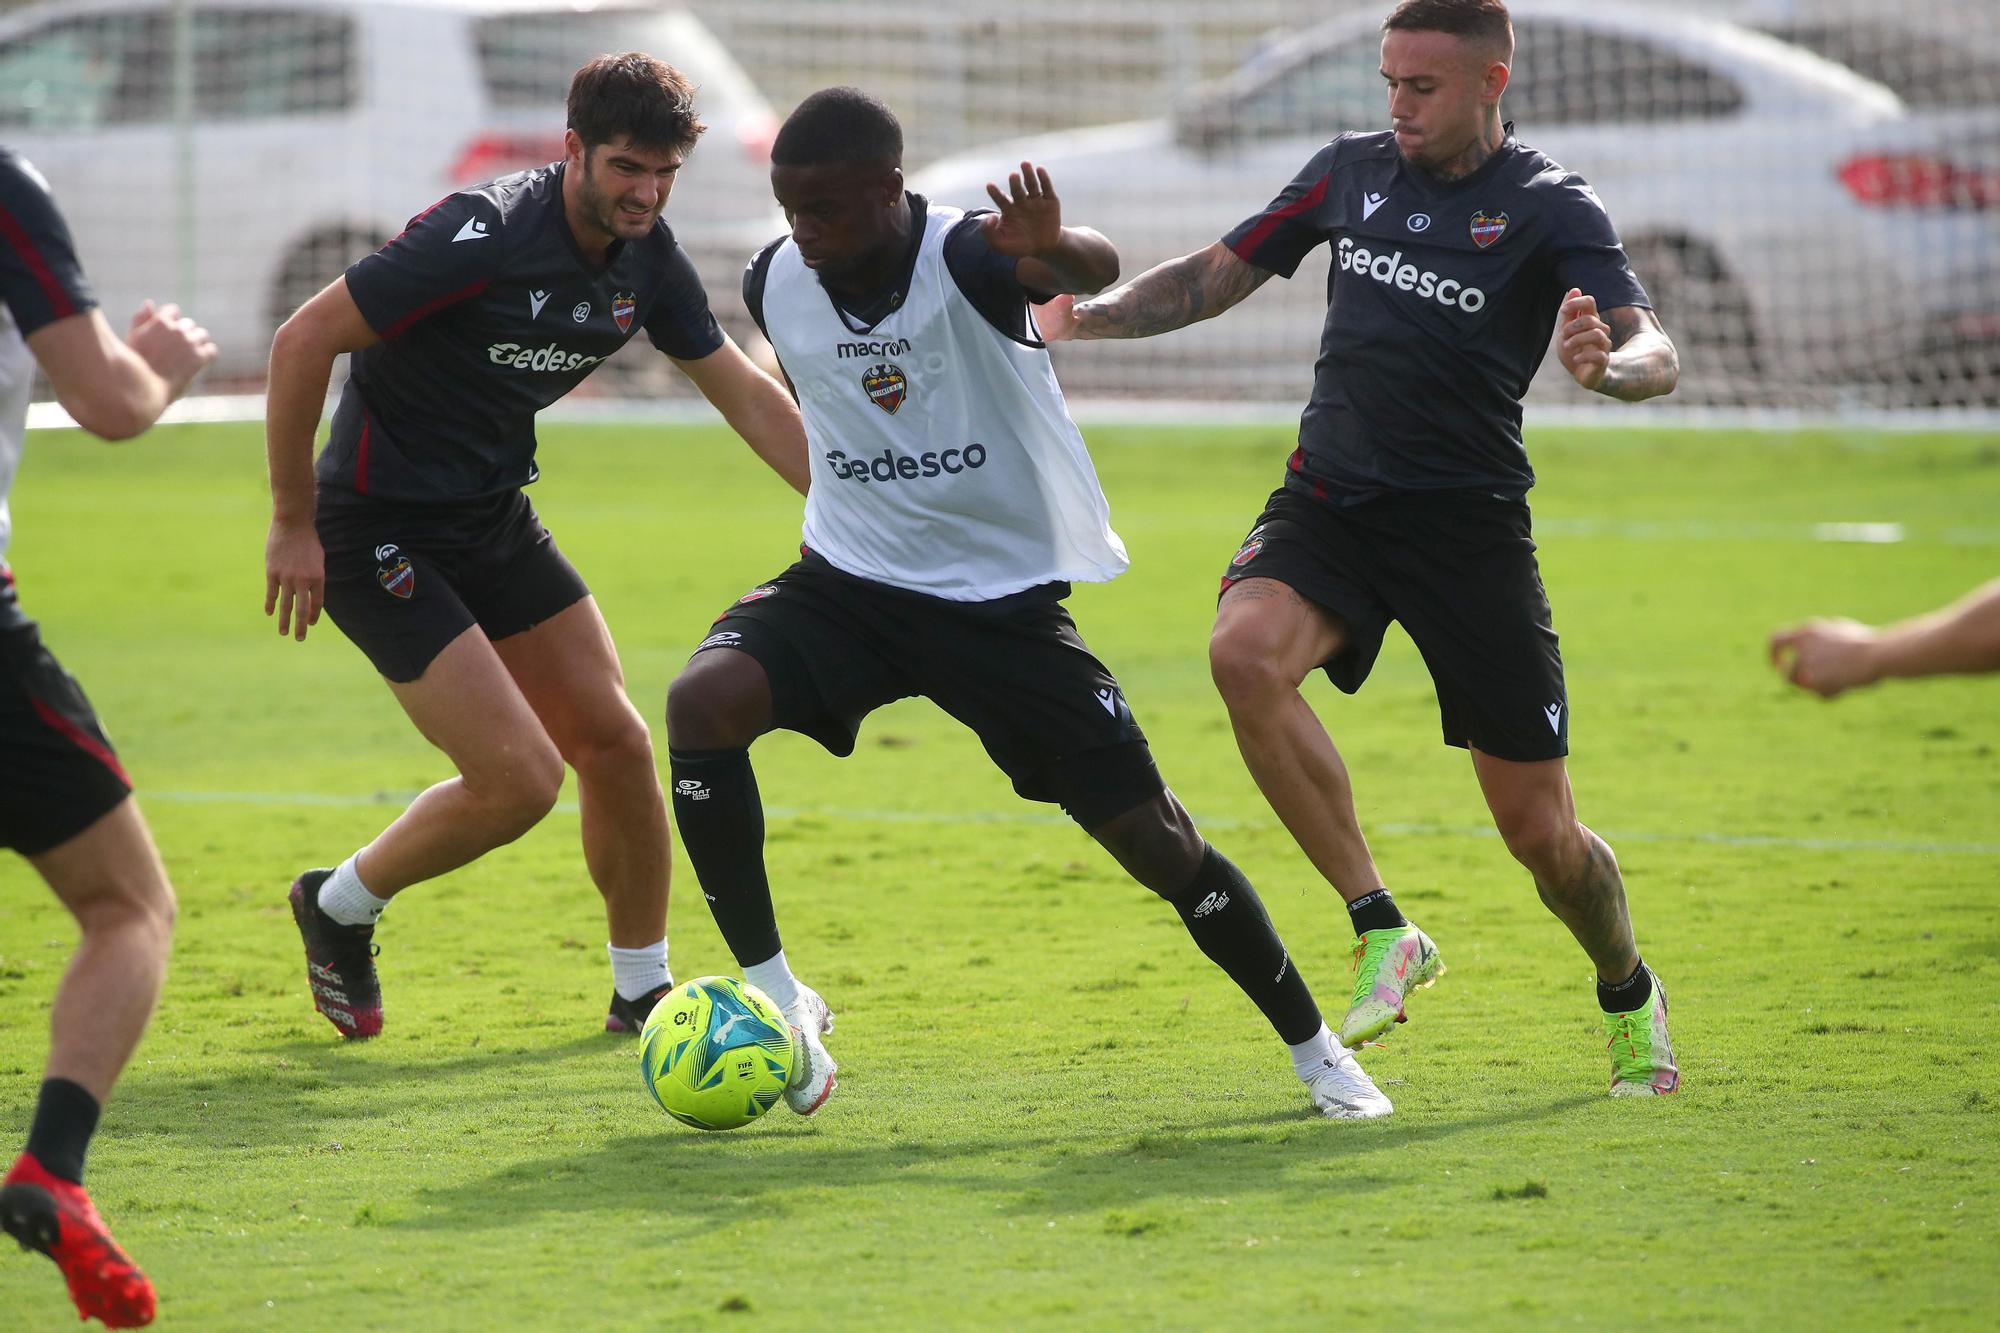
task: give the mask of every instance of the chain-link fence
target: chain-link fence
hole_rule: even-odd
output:
[[[700,85],[710,131],[677,187],[668,215],[704,273],[724,323],[747,337],[734,280],[746,255],[780,226],[768,196],[764,160],[777,116],[814,87],[855,82],[885,97],[904,119],[912,181],[939,201],[971,205],[1023,155],[1050,168],[1070,216],[1118,242],[1128,274],[1206,244],[1259,207],[1334,133],[1386,125],[1376,27],[1389,2],[1021,0],[1004,7],[951,0],[898,10],[840,0],[731,0],[578,6],[520,0],[77,0],[0,7],[0,136],[50,177],[113,319],[144,297],[180,299],[214,329],[227,354],[214,382],[254,388],[273,327],[303,298],[448,190],[556,155],[568,73],[594,51],[639,46],[685,68]],[[2000,0],[1947,0],[1921,9],[1835,0],[1714,0],[1626,5],[1522,0],[1515,8],[1519,51],[1503,108],[1524,140],[1591,179],[1619,225],[1633,263],[1683,350],[1683,402],[1814,409],[2000,407]],[[1325,250],[1293,280],[1272,283],[1228,316],[1164,339],[1059,349],[1073,395],[1293,403],[1305,396],[1325,302]],[[630,395],[685,392],[656,357],[630,353],[602,385]],[[1545,370],[1538,393],[1572,395]]]

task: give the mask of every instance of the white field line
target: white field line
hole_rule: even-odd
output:
[[[1918,838],[1841,838],[1597,828],[1607,842],[1711,845],[1734,848],[1771,848],[1814,851],[1850,851],[1943,856],[2000,856],[2000,842],[1947,841]],[[1067,825],[1067,817],[1032,809],[1016,811],[938,811],[766,806],[767,818],[932,825]],[[418,793],[346,794],[299,792],[141,791],[144,801],[184,804],[350,808],[402,808]],[[1488,825],[1461,826],[1418,822],[1388,822],[1370,825],[1368,833],[1393,836],[1494,838],[1498,834]],[[1203,818],[1196,820],[1202,828],[1222,830],[1267,829],[1278,827],[1269,819]],[[577,814],[577,801],[558,801],[557,812]]]
[[[1537,535],[1668,542],[1755,541],[1968,546],[2000,546],[2000,527],[1953,527],[1932,533],[1910,532],[1902,523],[1851,518],[1813,522],[1770,522],[1608,519],[1583,516],[1548,516],[1535,519]],[[1103,402],[1080,406],[1075,416],[1087,425],[1200,424],[1271,421],[1273,405]],[[665,424],[719,420],[706,402],[605,400],[585,400],[557,405],[541,414],[546,420],[606,424]],[[247,394],[183,399],[170,406],[162,421],[203,423],[262,419],[263,396]],[[1777,433],[1821,425],[1857,426],[1853,420],[1786,423],[1753,415],[1739,419],[1709,414],[1649,423],[1647,428],[1764,430]],[[1883,432],[1942,430],[2000,435],[2000,410],[1986,415],[1938,418],[1915,413],[1870,424]],[[58,403],[32,403],[28,423],[30,429],[58,429],[74,425]],[[1583,412],[1565,418],[1559,412],[1544,424],[1613,428]],[[1207,443],[1198,432],[1171,432],[1161,439],[1168,448]],[[1158,526],[1128,513],[1119,526],[1134,531]]]
[[[1777,542],[1970,546],[2000,545],[2000,527],[1956,527],[1940,529],[1932,533],[1912,532],[1903,523],[1874,521],[1804,522],[1603,519],[1583,516],[1536,517],[1533,523],[1536,537],[1592,538],[1597,537],[1636,541],[1687,542]]]
[[[1541,427],[1590,428],[1637,433],[1661,429],[1722,430],[1782,435],[1803,431],[1853,433],[2000,433],[2000,403],[1967,409],[1789,409],[1648,405],[1642,415],[1609,404],[1536,404],[1527,409],[1530,434]],[[1085,426],[1220,425],[1246,424],[1283,428],[1296,427],[1303,400],[1273,402],[1079,397],[1068,402],[1073,418]],[[581,398],[561,401],[539,415],[544,421],[630,425],[721,422],[717,411],[701,399]],[[190,396],[171,405],[161,419],[168,423],[260,422],[265,414],[262,393]],[[73,428],[75,423],[57,402],[31,403],[27,425],[33,430]],[[1198,437],[1168,437],[1171,443],[1205,443]]]

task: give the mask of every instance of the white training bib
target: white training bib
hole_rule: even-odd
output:
[[[4,559],[11,533],[8,494],[20,460],[36,362],[8,309],[0,303],[0,567],[4,567]]]
[[[1045,347],[1012,339],[993,326],[961,292],[944,262],[943,241],[961,210],[930,207],[906,297],[868,331],[856,331],[787,238],[771,256],[763,294],[763,320],[785,371],[797,392],[811,453],[811,477],[803,530],[805,545],[841,570],[873,581],[956,601],[991,600],[1053,581],[1100,582],[1116,577],[1129,563],[1084,443],[1068,413]]]

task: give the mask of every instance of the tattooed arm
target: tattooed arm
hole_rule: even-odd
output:
[[[1037,324],[1045,341],[1146,337],[1168,332],[1217,315],[1239,303],[1273,275],[1242,260],[1220,241],[1201,250],[1162,264],[1103,295],[1081,302],[1064,296],[1036,309]]]
[[[1599,317],[1594,299],[1573,288],[1566,296],[1559,315],[1558,358],[1582,387],[1625,401],[1636,402],[1673,391],[1678,379],[1678,352],[1651,309],[1637,306],[1619,306]]]

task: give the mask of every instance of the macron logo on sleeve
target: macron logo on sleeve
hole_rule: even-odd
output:
[[[453,243],[487,238],[489,234],[486,224],[476,218],[468,218],[453,238]]]

